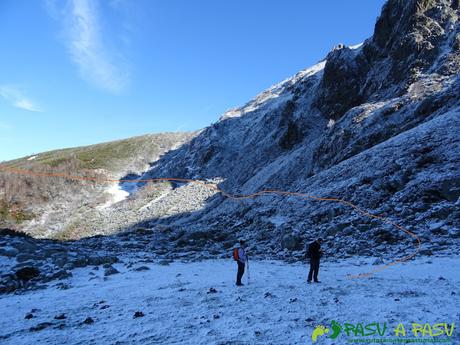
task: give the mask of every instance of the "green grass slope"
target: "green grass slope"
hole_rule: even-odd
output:
[[[107,178],[120,178],[129,173],[139,173],[148,169],[150,163],[154,162],[164,153],[181,145],[191,139],[196,133],[177,132],[179,133],[167,133],[151,134],[88,146],[55,150],[0,163],[3,166],[43,173],[61,173],[75,176]],[[59,177],[38,176],[2,171],[0,166],[0,227],[12,227],[20,230],[28,225],[28,221],[40,219],[40,216],[51,210],[58,210],[54,222],[72,215],[78,205],[89,204],[97,205],[105,199],[100,195],[107,186],[89,181],[74,181]]]

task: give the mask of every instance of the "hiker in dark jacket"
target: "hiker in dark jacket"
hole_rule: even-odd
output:
[[[308,251],[307,255],[309,256],[310,260],[310,269],[308,277],[308,283],[311,283],[313,276],[314,282],[319,283],[318,279],[318,275],[320,263],[320,259],[322,255],[321,245],[323,241],[322,237],[310,243],[308,247]]]
[[[245,270],[245,266],[247,259],[247,258],[245,250],[245,242],[244,240],[240,240],[237,248],[238,252],[238,257],[237,262],[238,268],[236,281],[236,285],[238,286],[242,286],[245,284],[242,284],[241,280],[243,276]]]

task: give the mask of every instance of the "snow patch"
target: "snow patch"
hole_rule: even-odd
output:
[[[109,187],[106,191],[111,197],[111,199],[109,200],[104,204],[98,207],[98,209],[104,209],[124,200],[130,195],[130,193],[122,189],[122,187],[118,184],[113,184],[113,185]]]
[[[263,106],[269,109],[276,107],[277,103],[272,102],[278,98],[282,99],[280,101],[292,96],[290,92],[286,92],[287,87],[298,82],[299,80],[304,79],[319,73],[324,69],[327,60],[323,60],[318,63],[297,73],[297,74],[290,78],[288,78],[270,87],[270,88],[259,94],[252,100],[242,107],[238,108],[233,108],[224,113],[220,118],[220,120],[237,117],[240,117],[247,113],[252,112]]]
[[[35,156],[32,156],[26,159],[29,160],[27,161],[34,160],[37,156],[37,155],[33,155]]]
[[[352,49],[357,49],[361,48],[364,42],[361,42],[361,43],[354,45],[350,45],[349,48]]]
[[[269,218],[268,217],[268,221],[275,225],[276,227],[280,226],[284,224],[289,220],[287,219],[289,218],[277,215]]]

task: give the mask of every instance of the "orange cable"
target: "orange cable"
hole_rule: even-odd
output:
[[[100,183],[127,183],[150,182],[173,181],[195,183],[199,183],[212,186],[216,191],[220,193],[225,197],[234,200],[239,200],[257,197],[266,194],[289,195],[295,196],[306,199],[311,199],[317,201],[330,201],[339,203],[351,207],[361,214],[368,217],[378,219],[399,229],[416,240],[417,244],[415,252],[402,258],[395,260],[385,265],[380,266],[369,272],[356,275],[347,275],[348,279],[363,278],[368,277],[393,265],[409,260],[417,255],[420,250],[421,244],[421,240],[417,235],[385,217],[377,215],[373,215],[352,203],[343,199],[312,196],[305,193],[293,192],[278,190],[264,190],[250,194],[244,195],[232,195],[219,188],[216,184],[194,179],[176,178],[157,178],[132,180],[124,179],[102,179],[94,177],[88,177],[74,176],[62,173],[54,173],[36,172],[28,170],[18,169],[0,165],[0,170],[17,174],[37,176],[58,177],[62,177],[70,180],[89,181]]]

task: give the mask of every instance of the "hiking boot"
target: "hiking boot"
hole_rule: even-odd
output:
[[[243,286],[245,285],[241,283],[237,283],[236,286]]]
[[[311,284],[311,280],[307,280],[307,283],[310,284]]]
[[[316,281],[313,282],[317,283],[322,283],[320,281],[316,280]]]

